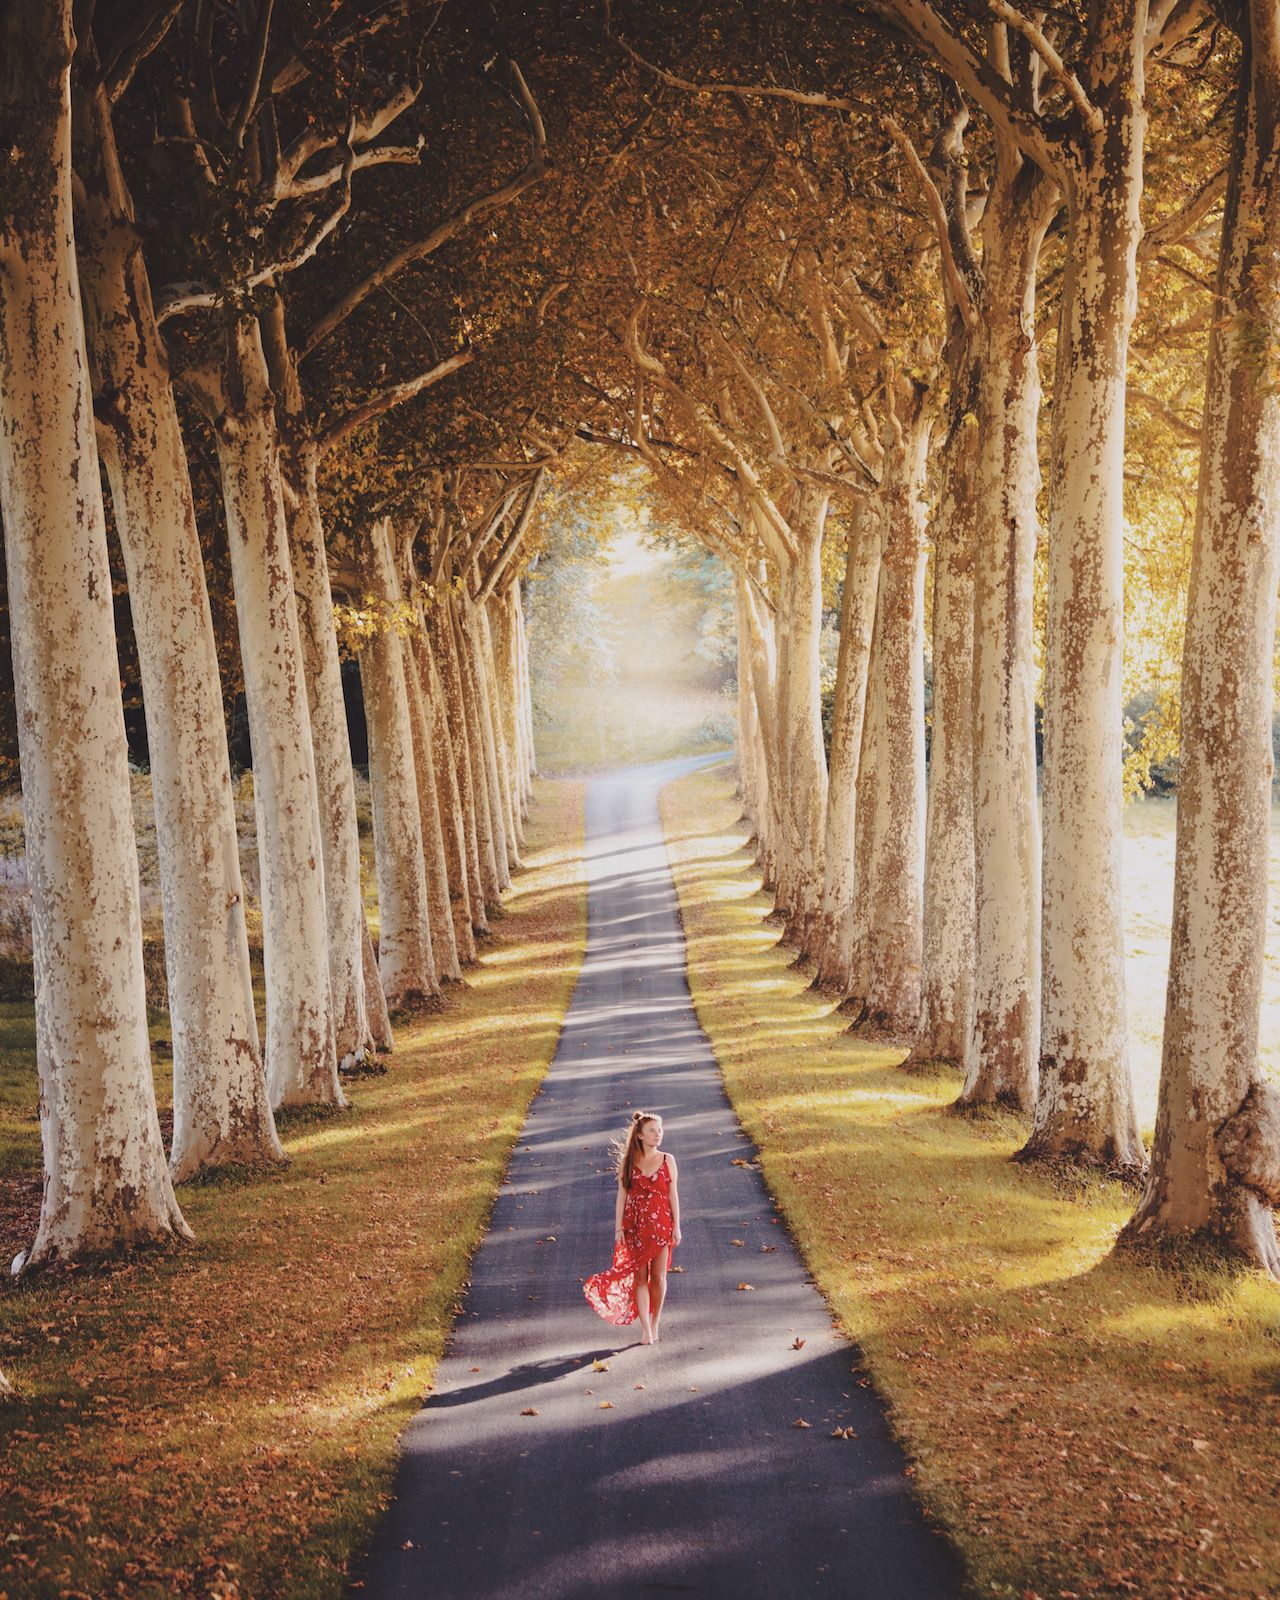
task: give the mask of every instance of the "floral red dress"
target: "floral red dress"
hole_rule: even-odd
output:
[[[632,1323],[638,1315],[635,1293],[635,1277],[665,1248],[669,1267],[674,1250],[674,1222],[670,1199],[670,1175],[665,1154],[659,1168],[649,1177],[633,1169],[633,1179],[624,1204],[621,1239],[616,1243],[611,1269],[591,1276],[584,1282],[583,1291],[588,1303],[607,1322],[620,1326]]]

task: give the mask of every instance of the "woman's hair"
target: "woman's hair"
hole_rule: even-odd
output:
[[[635,1110],[629,1127],[623,1136],[614,1141],[613,1148],[616,1154],[618,1176],[623,1188],[629,1191],[632,1185],[634,1162],[641,1145],[641,1130],[646,1122],[662,1123],[662,1119],[658,1114]]]

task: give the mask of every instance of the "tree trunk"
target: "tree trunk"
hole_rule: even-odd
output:
[[[496,905],[511,882],[505,818],[499,783],[488,692],[475,604],[469,595],[460,594],[456,597],[454,614],[457,631],[460,664],[474,739],[472,747],[480,759],[476,776],[482,799],[480,815],[486,819],[495,874],[492,889],[492,900]]]
[[[932,662],[932,730],[929,759],[923,910],[923,964],[919,1023],[911,1055],[912,1061],[963,1063],[972,1021],[974,943],[973,692],[976,428],[963,420],[947,443],[942,466],[943,486],[935,524],[933,567]]]
[[[171,1187],[156,1110],[145,1010],[138,875],[92,399],[73,240],[70,159],[71,6],[52,0],[11,0],[0,23],[0,127],[22,131],[21,153],[0,194],[0,508],[3,512],[27,864],[31,886],[44,1190],[32,1264],[189,1235]]]
[[[221,471],[258,809],[267,999],[267,1071],[272,1107],[346,1103],[338,1078],[330,984],[322,843],[301,641],[288,540],[273,402],[258,323],[245,316],[224,342],[225,370],[190,372],[185,376],[213,423]]]
[[[790,913],[785,938],[803,954],[813,956],[820,923],[823,889],[823,848],[828,782],[821,713],[820,652],[822,609],[822,542],[829,502],[826,492],[805,491],[792,525],[801,544],[788,590],[791,611],[785,725],[788,744],[786,805],[794,872],[788,909]]]
[[[293,479],[296,492],[287,510],[314,753],[324,866],[330,975],[334,1009],[336,1049],[341,1067],[349,1068],[364,1058],[374,1043],[365,1000],[361,927],[364,920],[359,836],[350,745],[313,451],[303,445]]]
[[[472,613],[476,638],[476,655],[485,696],[486,722],[493,750],[493,763],[497,781],[497,797],[503,818],[507,847],[507,862],[510,873],[521,869],[520,855],[521,820],[512,787],[510,759],[506,741],[498,673],[498,663],[490,615],[492,601],[480,601],[473,606]]]
[[[286,497],[286,512],[310,718],[323,856],[330,977],[337,1057],[346,1070],[361,1060],[374,1044],[365,995],[362,924],[364,919],[360,851],[351,756],[322,515],[317,484],[318,461],[295,356],[288,342],[283,302],[277,294],[262,322],[282,439],[282,473],[291,492]]]
[[[918,395],[915,415],[901,421],[902,438],[889,455],[881,492],[885,531],[870,674],[876,702],[872,834],[867,877],[859,877],[855,894],[866,902],[865,989],[852,1029],[863,1038],[898,1042],[914,1038],[920,1009],[923,943],[923,856],[925,809],[925,763],[923,687],[923,610],[926,551],[922,492],[931,430]]]
[[[825,822],[823,903],[816,952],[818,964],[813,987],[847,995],[853,980],[853,904],[855,892],[855,846],[858,784],[881,553],[881,529],[878,508],[860,503],[851,521],[841,602],[840,637],[831,744],[830,775]]]
[[[973,695],[974,765],[975,923],[973,1020],[960,1105],[1004,1103],[1030,1113],[1036,1100],[1040,1021],[1041,847],[1036,765],[1033,600],[1039,473],[1037,430],[1041,395],[1035,332],[1036,269],[1042,237],[1057,204],[1056,193],[1035,170],[1006,148],[1002,153],[984,222],[984,331],[979,365]]]
[[[481,866],[481,846],[475,778],[476,765],[472,758],[470,732],[448,596],[443,596],[434,602],[428,613],[433,658],[439,672],[453,759],[450,770],[456,775],[466,851],[466,878],[473,930],[476,937],[485,937],[490,933]]]
[[[408,693],[403,656],[403,642],[395,625],[387,623],[369,639],[360,653],[360,670],[368,732],[379,906],[379,969],[390,1012],[407,1012],[438,1000],[440,994],[431,936],[428,889]],[[401,597],[390,541],[390,521],[384,517],[373,524],[358,551],[363,588],[381,608],[395,608]]]
[[[432,769],[437,785],[437,806],[441,824],[456,950],[460,965],[474,963],[477,957],[469,888],[466,837],[456,759],[448,725],[444,686],[437,666],[424,612],[422,628],[411,635],[410,647],[428,715],[432,752]]]
[[[520,676],[520,707],[523,718],[524,749],[527,764],[525,788],[527,804],[532,792],[532,780],[537,774],[537,763],[528,639],[522,592],[517,580],[515,599],[515,613],[517,648]]]
[[[243,893],[217,656],[184,444],[129,194],[119,166],[107,98],[88,41],[86,83],[75,109],[78,174],[76,223],[84,303],[95,381],[112,436],[106,460],[125,568],[144,696],[164,919],[165,956],[173,1053],[173,1136],[169,1167],[175,1183],[224,1164],[284,1161],[270,1109],[253,999]]]
[[[517,848],[523,848],[523,823],[527,815],[527,765],[522,746],[519,706],[519,672],[515,626],[513,590],[509,587],[495,596],[491,604],[491,622],[496,669],[497,698],[501,716],[502,738],[505,749]]]
[[[449,877],[432,740],[432,715],[422,674],[418,669],[414,644],[421,642],[420,630],[424,625],[419,608],[418,621],[409,638],[401,641],[403,666],[412,736],[413,767],[417,777],[418,805],[428,900],[429,926],[437,976],[441,982],[462,982],[451,902]]]
[[[1280,344],[1280,30],[1274,5],[1252,0],[1248,24],[1209,355],[1198,502],[1184,651],[1174,910],[1158,1116],[1147,1190],[1123,1237],[1130,1241],[1200,1240],[1280,1276],[1280,1251],[1270,1207],[1280,1196],[1256,1177],[1265,1163],[1243,1164],[1237,1159],[1249,1133],[1274,1174],[1280,1151],[1274,1088],[1264,1088],[1257,1054],[1266,933],[1272,780],[1273,659],[1280,530],[1280,389],[1259,379],[1258,354]]]
[[[765,605],[745,579],[739,578],[739,593],[750,634],[751,683],[760,735],[760,745],[765,775],[766,806],[759,823],[760,859],[764,889],[777,891],[779,871],[779,840],[783,830],[781,791],[782,787],[777,697],[778,673],[775,648],[776,629]]]
[[[1045,703],[1043,890],[1043,979],[1039,1082],[1033,1130],[1023,1157],[1074,1161],[1136,1171],[1145,1163],[1128,1066],[1122,894],[1122,696],[1124,407],[1128,339],[1135,298],[1144,127],[1141,29],[1135,40],[1132,7],[1110,5],[1100,27],[1110,82],[1096,86],[1113,107],[1104,132],[1092,136],[1072,175],[1052,427]]]
[[[374,1043],[378,1050],[391,1053],[394,1043],[392,1029],[384,991],[378,971],[377,956],[369,930],[367,918],[362,918],[362,969],[365,986],[365,1004]]]

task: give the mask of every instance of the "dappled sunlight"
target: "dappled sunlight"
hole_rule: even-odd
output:
[[[977,1576],[997,1590],[1040,1570],[1045,1594],[1214,1593],[1256,1600],[1258,1566],[1280,1536],[1274,1484],[1280,1472],[1280,1294],[1256,1277],[1160,1272],[1111,1253],[1135,1196],[1104,1177],[1056,1176],[1012,1163],[1027,1126],[1008,1111],[971,1119],[952,1113],[959,1073],[902,1073],[903,1052],[868,1046],[846,1035],[847,1019],[807,986],[775,939],[727,776],[706,773],[667,790],[664,811],[689,948],[693,997],[769,1186],[794,1229],[813,1273],[848,1331],[860,1342],[919,1464],[919,1480],[930,1503],[956,1531]],[[1225,1561],[1203,1529],[1240,1539],[1249,1536]],[[1141,1561],[1143,1579],[1115,1587],[1105,1575]]]
[[[291,1165],[238,1183],[184,1185],[179,1198],[197,1236],[194,1245],[116,1266],[23,1284],[0,1294],[0,1335],[21,1393],[16,1428],[3,1445],[4,1528],[12,1557],[36,1549],[68,1593],[107,1594],[127,1550],[135,1573],[129,1593],[190,1593],[205,1579],[175,1565],[174,1546],[198,1524],[201,1556],[241,1574],[244,1594],[280,1594],[302,1581],[333,1583],[356,1531],[372,1524],[400,1433],[428,1386],[507,1157],[553,1052],[586,941],[581,786],[541,781],[535,793],[526,866],[481,963],[440,1009],[401,1027],[385,1074],[354,1078],[347,1086],[352,1108],[324,1118],[287,1120],[283,1138]],[[93,1519],[94,1541],[50,1507],[72,1502]],[[111,1461],[112,1471],[84,1473],[89,1455]]]

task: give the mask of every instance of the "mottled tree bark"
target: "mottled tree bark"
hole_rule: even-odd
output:
[[[1033,1130],[1023,1155],[1138,1170],[1145,1164],[1128,1065],[1122,894],[1122,771],[1123,482],[1126,363],[1134,304],[1145,120],[1143,62],[1146,5],[1137,0],[1106,0],[1098,13],[1093,98],[1108,107],[1096,131],[1082,134],[1067,160],[1068,231],[1052,421],[1043,783],[1043,974],[1039,1081]]]
[[[83,87],[75,102],[76,229],[91,360],[109,441],[105,453],[116,526],[124,557],[145,705],[164,921],[166,971],[173,1052],[173,1134],[169,1168],[176,1183],[223,1164],[284,1161],[270,1109],[253,999],[237,836],[216,649],[185,449],[128,190],[118,162],[110,109],[90,39],[80,45]]]
[[[851,522],[841,600],[840,637],[832,730],[829,787],[825,820],[823,901],[816,953],[815,987],[846,996],[853,982],[853,956],[857,795],[881,554],[881,525],[878,505],[859,502]]]
[[[1036,1100],[1040,1019],[1041,847],[1036,763],[1033,598],[1039,476],[1037,429],[1041,396],[1034,320],[1036,269],[1041,241],[1056,204],[1056,189],[1002,140],[984,221],[982,317],[977,405],[978,459],[973,690],[975,887],[974,1002],[961,1105],[1005,1103],[1030,1112]]]
[[[257,320],[244,316],[221,342],[220,366],[188,370],[183,376],[213,425],[221,473],[252,749],[262,891],[267,999],[267,1075],[273,1107],[346,1103],[338,1078],[330,984],[322,845],[309,714],[272,394]]]
[[[368,1012],[362,950],[364,917],[353,774],[323,523],[317,484],[318,458],[294,352],[288,343],[283,304],[277,295],[264,319],[263,330],[282,433],[282,472],[287,485],[286,512],[311,727],[323,856],[330,977],[335,1030],[335,1049],[342,1069],[360,1062],[374,1043]]]
[[[453,761],[450,769],[456,776],[462,819],[466,857],[466,879],[473,930],[476,936],[483,937],[489,934],[484,884],[481,868],[480,837],[474,776],[476,768],[470,749],[471,741],[462,680],[448,599],[442,595],[431,606],[427,614],[433,657],[440,676]]]
[[[3,515],[28,875],[32,893],[40,1120],[45,1169],[40,1221],[29,1261],[42,1262],[188,1235],[166,1165],[155,1103],[145,1009],[138,876],[93,408],[72,230],[70,80],[72,49],[70,5],[53,0],[12,0],[0,17],[0,124],[6,147],[21,151],[0,191],[0,505]]]
[[[1280,1276],[1280,1256],[1271,1206],[1280,1201],[1280,1114],[1274,1086],[1264,1085],[1257,1057],[1265,949],[1272,784],[1273,659],[1280,531],[1280,390],[1259,371],[1260,351],[1273,355],[1280,342],[1280,22],[1274,4],[1253,0],[1245,13],[1244,57],[1210,346],[1197,513],[1184,650],[1174,910],[1158,1117],[1147,1187],[1123,1238],[1132,1242],[1201,1241]]]
[[[856,895],[865,905],[864,980],[852,1029],[862,1037],[896,1042],[913,1039],[919,1016],[922,971],[925,774],[923,671],[925,539],[923,489],[931,427],[922,392],[900,407],[896,441],[887,453],[881,495],[885,529],[868,691],[874,705],[875,759],[870,768],[870,833],[867,872],[858,876]],[[855,988],[859,978],[855,932]]]
[[[412,1011],[438,999],[440,992],[431,935],[429,897],[403,642],[395,625],[380,627],[360,650],[360,671],[368,731],[379,905],[379,971],[390,1012]],[[401,598],[387,517],[374,522],[357,551],[364,590],[386,614],[397,606]]]
[[[964,1060],[972,1019],[974,942],[973,695],[976,428],[961,421],[946,443],[941,467],[943,486],[934,526],[932,639],[932,731],[929,760],[923,903],[923,948],[920,1011],[911,1060],[957,1064]]]
[[[823,889],[823,848],[828,779],[821,715],[820,660],[822,597],[821,553],[829,502],[826,492],[803,489],[795,516],[790,519],[799,546],[787,586],[789,647],[785,683],[785,736],[787,743],[786,846],[792,865],[785,940],[812,957],[819,929]]]

